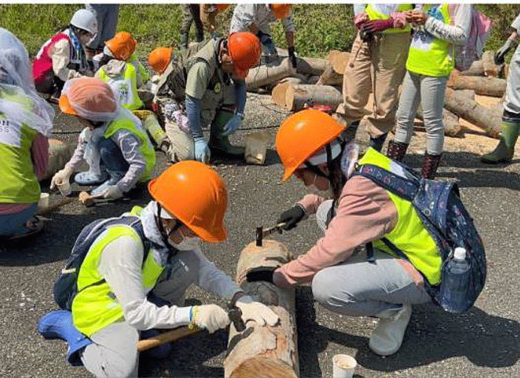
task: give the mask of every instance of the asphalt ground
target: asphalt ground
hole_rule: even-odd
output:
[[[459,180],[463,199],[474,219],[486,246],[488,261],[488,277],[486,287],[472,310],[462,315],[451,315],[432,305],[415,306],[402,348],[393,356],[382,358],[372,353],[368,347],[368,338],[376,323],[370,318],[352,318],[329,312],[314,302],[309,287],[302,287],[296,290],[296,313],[300,377],[332,377],[332,356],[342,352],[353,356],[358,360],[357,377],[520,377],[520,296],[517,291],[520,274],[518,258],[520,213],[520,163],[518,152],[512,165],[490,167],[480,163],[474,149],[474,139],[453,144],[447,137],[445,155],[439,175],[440,179]],[[49,215],[44,232],[34,239],[7,245],[0,256],[0,377],[89,377],[89,373],[82,367],[71,367],[66,362],[66,344],[60,340],[46,341],[36,331],[37,320],[49,311],[57,308],[52,297],[52,285],[82,227],[95,219],[119,215],[135,205],[145,205],[150,198],[145,190],[133,192],[131,200],[89,208],[74,202]],[[247,134],[260,131],[269,133],[271,145],[265,166],[247,165],[241,161],[215,160],[211,163],[226,181],[230,199],[226,219],[230,239],[224,243],[203,245],[204,253],[222,270],[233,276],[240,251],[255,238],[255,227],[272,225],[280,212],[291,206],[305,194],[305,187],[294,180],[282,185],[280,181],[282,169],[273,147],[277,126],[286,115],[284,111],[272,104],[268,96],[250,95],[243,128],[233,136],[233,142],[242,143]],[[205,332],[178,342],[168,359],[159,361],[141,356],[140,375],[150,377],[222,377],[228,332],[220,331],[210,335]],[[321,235],[312,217],[292,231],[273,237],[286,244],[290,251],[298,255],[306,252]],[[74,143],[81,128],[75,120],[57,112],[55,137]],[[405,162],[414,167],[421,166],[425,132],[417,131]],[[189,303],[225,303],[194,287],[187,294]],[[169,165],[163,155],[159,152],[156,175]],[[368,135],[360,128],[357,136],[362,146],[366,146]],[[50,203],[59,200],[60,196],[54,192]],[[43,192],[50,190],[47,182],[42,185]],[[80,188],[74,183],[73,188],[78,194]]]

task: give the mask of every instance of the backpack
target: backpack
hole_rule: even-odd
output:
[[[457,183],[422,179],[410,168],[397,162],[393,162],[403,168],[404,177],[370,164],[360,166],[354,174],[368,178],[379,186],[412,203],[424,226],[434,240],[440,252],[442,260],[441,277],[446,274],[446,267],[451,258],[456,247],[464,247],[466,251],[466,258],[471,267],[465,295],[465,307],[461,312],[466,311],[472,307],[484,286],[486,278],[486,258],[483,244],[471,217],[461,201]],[[441,297],[441,284],[432,286],[424,276],[425,288],[435,303],[450,313],[450,298]],[[408,260],[405,254],[386,238],[382,238],[383,243],[398,256]],[[367,258],[373,261],[373,248],[371,242],[367,246]]]
[[[491,25],[491,21],[483,14],[477,11],[472,7],[470,32],[467,40],[464,45],[455,45],[455,68],[460,71],[464,71],[470,68],[471,64],[476,60],[480,60],[482,57],[484,47],[488,37]]]
[[[145,237],[141,222],[139,218],[135,216],[128,216],[124,215],[117,218],[102,219],[96,220],[87,225],[81,232],[77,238],[64,269],[62,269],[54,285],[53,291],[54,299],[60,308],[66,310],[71,310],[72,303],[75,297],[78,293],[77,281],[80,268],[92,244],[100,234],[112,226],[119,225],[127,225],[133,228],[137,232],[144,244],[144,253],[143,262],[146,260],[150,247]],[[103,279],[89,286],[102,284],[106,281]]]

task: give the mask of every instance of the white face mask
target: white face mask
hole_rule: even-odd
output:
[[[199,248],[199,238],[197,237],[186,237],[184,236],[181,242],[177,244],[178,243],[174,243],[171,239],[168,239],[168,243],[173,247],[180,251],[190,251]]]
[[[330,199],[334,197],[334,194],[331,187],[330,182],[329,183],[328,188],[325,190],[319,189],[316,185],[316,181],[319,175],[315,175],[314,182],[310,185],[307,188],[310,193],[320,196],[327,199]]]

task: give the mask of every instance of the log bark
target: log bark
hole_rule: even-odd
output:
[[[75,148],[74,146],[56,139],[49,139],[49,149],[48,153],[49,155],[48,162],[44,176],[39,180],[43,180],[51,178],[56,173],[63,168],[70,159],[71,158]]]
[[[240,334],[230,325],[228,354],[224,362],[224,370],[225,378],[299,378],[299,370],[295,310],[295,298],[294,289],[281,289],[270,283],[263,281],[249,282],[247,276],[248,272],[276,268],[289,261],[293,258],[284,245],[273,240],[264,240],[263,246],[257,246],[254,242],[250,244],[242,251],[237,267],[236,281],[248,295],[270,307],[280,318],[279,323],[273,327],[247,323],[247,329]]]
[[[350,53],[346,52],[340,52],[337,54],[335,54],[331,56],[331,58],[330,62],[335,72],[340,75],[343,75],[350,58]]]
[[[320,77],[316,85],[338,85],[343,83],[343,75],[337,74],[332,65],[328,65],[328,66],[324,72]]]
[[[327,66],[327,62],[325,59],[317,58],[309,58],[306,57],[302,58],[297,58],[297,72],[302,74],[315,75],[320,76],[325,70]]]
[[[501,97],[504,95],[506,87],[506,80],[497,78],[465,76],[453,73],[448,80],[447,86],[455,90],[462,89],[469,89],[474,90],[476,94],[495,97]]]
[[[273,102],[282,107],[286,107],[286,92],[289,87],[295,85],[302,84],[301,78],[292,77],[288,77],[280,81],[272,90],[271,95]]]
[[[501,119],[494,110],[492,111],[484,107],[462,94],[455,91],[450,88],[446,88],[445,101],[445,108],[449,110],[459,117],[464,119],[478,127],[486,131],[486,133],[492,137],[497,138],[499,137],[501,130]]]
[[[479,61],[474,61],[471,66],[467,70],[460,72],[460,75],[465,76],[484,76],[484,64],[482,60],[477,60]]]
[[[443,113],[444,135],[452,137],[464,137],[464,131],[463,127],[459,124],[459,117],[458,117],[450,111],[446,109],[443,109]],[[424,121],[423,113],[421,107],[419,107],[416,114],[416,118],[420,119]]]
[[[272,84],[286,77],[288,77],[295,73],[294,69],[287,58],[281,60],[279,64],[274,66],[270,66],[262,65],[254,68],[250,70],[246,79],[246,84],[248,90],[257,88]]]
[[[485,76],[495,78],[499,77],[500,67],[495,64],[494,61],[494,51],[485,51],[482,57],[483,67],[483,69]]]
[[[341,91],[331,86],[305,85],[296,85],[287,89],[286,94],[286,104],[288,109],[292,111],[297,111],[304,108],[305,103],[312,105],[313,103],[323,105],[330,105],[334,112],[338,105],[343,101]]]

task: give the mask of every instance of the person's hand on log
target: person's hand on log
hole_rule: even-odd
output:
[[[288,55],[292,66],[295,70],[297,67],[297,59],[295,53],[295,48],[294,46],[290,46],[289,48],[288,46]]]
[[[288,210],[283,212],[278,219],[277,224],[285,223],[281,228],[287,231],[292,229],[296,227],[299,222],[305,217],[305,212],[303,208],[299,205],[295,205],[295,206]]]
[[[250,296],[246,295],[239,298],[236,302],[236,306],[241,310],[242,314],[242,320],[246,323],[251,320],[256,322],[258,325],[262,326],[266,325],[273,326],[277,324],[279,320],[278,315],[274,312],[267,306],[260,302],[253,300]]]
[[[363,24],[362,28],[365,33],[370,33],[381,32],[394,26],[394,19],[390,17],[391,18],[389,18],[385,20],[372,20],[367,22]]]
[[[514,39],[509,38],[499,50],[495,53],[494,58],[494,63],[498,65],[504,64],[505,60],[505,55],[513,48],[516,43]]]
[[[355,27],[359,30],[362,28],[363,24],[369,20],[367,15],[366,12],[362,12],[354,16],[354,23]]]
[[[227,312],[219,306],[214,304],[206,305],[196,306],[192,307],[190,321],[190,327],[194,328],[194,326],[199,328],[208,330],[209,333],[213,333],[219,329],[222,329],[226,327],[230,324],[230,320]]]

